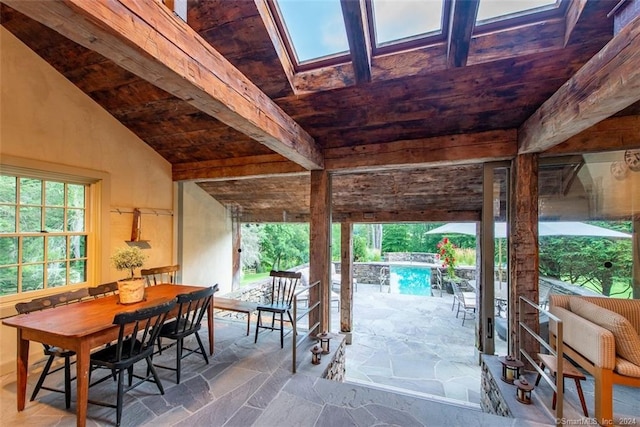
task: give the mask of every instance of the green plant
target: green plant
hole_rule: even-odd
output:
[[[126,247],[118,248],[112,256],[111,261],[114,267],[120,271],[129,270],[129,279],[134,277],[134,269],[142,267],[146,258],[146,256],[139,247],[133,246],[131,247]]]
[[[449,241],[448,237],[444,237],[437,245],[438,250],[439,258],[442,263],[442,267],[447,269],[447,275],[451,278],[455,278],[456,254],[456,246]]]

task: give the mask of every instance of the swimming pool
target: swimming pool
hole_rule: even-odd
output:
[[[431,269],[427,267],[400,265],[390,265],[390,292],[400,294],[422,296],[431,296]]]

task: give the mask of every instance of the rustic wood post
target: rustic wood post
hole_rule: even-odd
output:
[[[538,255],[538,158],[537,154],[525,154],[516,156],[513,162],[512,191],[509,242],[510,281],[509,290],[509,316],[510,334],[509,347],[510,353],[520,358],[519,350],[521,346],[530,354],[536,354],[538,346],[537,342],[528,335],[523,335],[523,343],[518,342],[519,297],[524,296],[534,302],[538,301],[539,260]],[[531,306],[526,307],[525,322],[534,332],[539,333],[539,315]]]
[[[311,216],[310,225],[310,284],[320,280],[320,287],[315,287],[310,290],[309,300],[311,305],[320,300],[320,314],[316,311],[311,312],[309,316],[309,327],[319,321],[321,331],[329,330],[330,292],[331,283],[330,266],[331,258],[330,243],[331,221],[331,178],[327,170],[315,170],[311,172],[310,195],[310,212]]]
[[[232,285],[231,289],[234,290],[239,288],[241,277],[241,250],[242,252],[241,243],[241,223],[237,220],[239,219],[231,217],[231,222],[232,246]]]
[[[353,277],[352,264],[353,258],[352,241],[353,223],[341,223],[341,276],[340,299],[340,332],[346,335],[346,343],[351,345],[352,341],[353,311]]]

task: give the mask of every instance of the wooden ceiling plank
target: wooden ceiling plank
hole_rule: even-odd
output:
[[[564,40],[564,46],[567,46],[571,42],[572,36],[577,25],[580,19],[583,15],[583,12],[587,4],[587,0],[572,0],[569,5],[566,15],[565,33]]]
[[[519,154],[545,151],[640,100],[640,16],[621,31],[597,54],[593,57],[581,68],[519,128]]]
[[[465,66],[467,62],[470,46],[471,39],[479,7],[479,0],[453,0],[451,10],[447,41],[447,64],[448,68],[455,68]]]
[[[544,156],[549,155],[581,154],[589,152],[614,151],[632,149],[640,147],[640,116],[625,116],[621,117],[612,117],[604,120],[572,137],[560,144],[544,152]]]
[[[246,178],[265,177],[286,174],[295,174],[305,172],[304,168],[288,160],[277,154],[267,155],[253,156],[196,162],[180,163],[172,165],[172,176],[174,181],[210,181],[234,178]]]
[[[346,29],[347,37],[354,69],[357,84],[367,83],[371,81],[371,41],[369,35],[368,22],[366,14],[366,9],[365,0],[341,0],[342,12]]]
[[[307,169],[323,169],[323,160],[320,148],[310,135],[187,25],[163,6],[155,2],[138,2],[134,0],[104,1],[87,2],[82,0],[35,2],[26,2],[18,0],[2,0],[7,4],[35,20],[44,24],[76,42],[107,57],[126,69],[177,97],[187,101],[199,109],[258,141]]]
[[[482,132],[473,134],[451,135],[413,140],[335,148],[325,150],[325,166],[329,171],[390,168],[394,168],[400,165],[409,166],[419,164],[442,164],[473,163],[508,159],[516,156],[517,146],[517,133],[515,129]]]

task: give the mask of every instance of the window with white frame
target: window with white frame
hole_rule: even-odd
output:
[[[41,173],[15,173],[3,171],[0,175],[0,296],[13,295],[27,292],[87,282],[88,244],[88,212],[90,188],[89,182],[54,176],[50,178]]]

